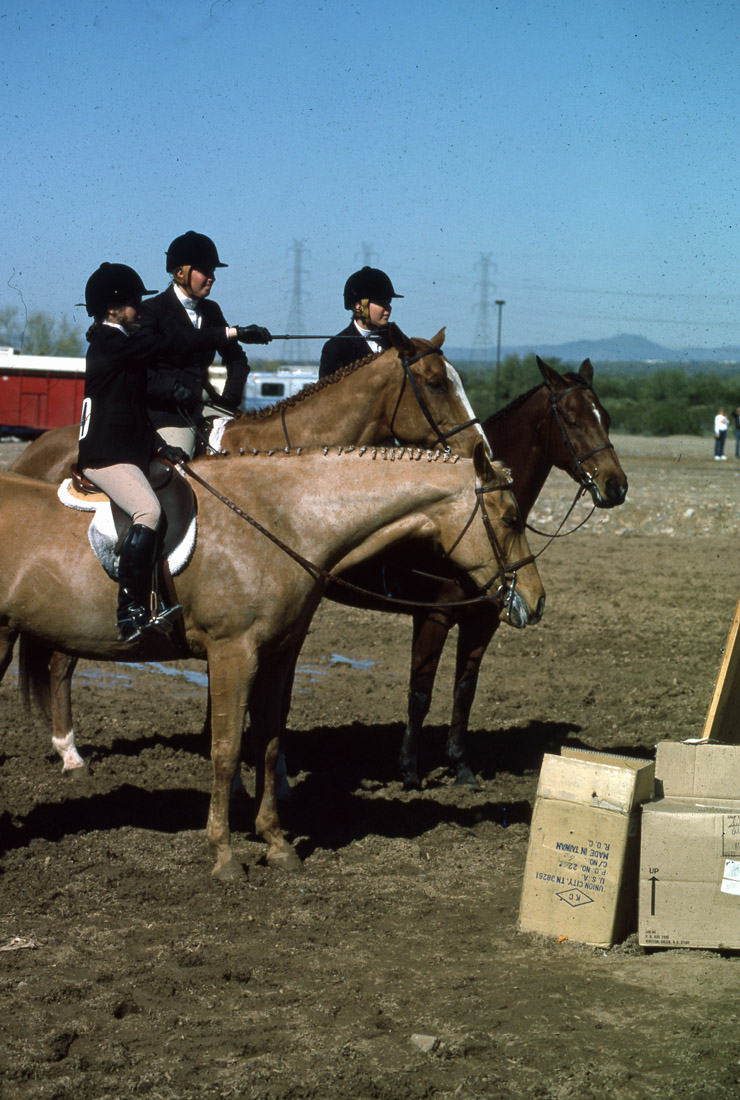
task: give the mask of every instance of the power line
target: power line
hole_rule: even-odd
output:
[[[492,350],[493,340],[490,313],[496,289],[490,278],[492,270],[496,270],[496,265],[492,262],[492,253],[480,253],[476,267],[481,273],[480,279],[475,285],[479,290],[479,297],[476,309],[476,317],[474,334],[472,343],[473,353],[473,358],[484,363],[492,361]]]
[[[303,303],[305,294],[303,287],[305,271],[303,263],[306,252],[305,242],[295,239],[292,246],[293,264],[292,289],[290,307],[286,327],[287,332],[301,334],[304,328]],[[307,354],[307,347],[305,341],[297,340],[291,346],[291,356],[294,361],[299,363],[305,361]]]

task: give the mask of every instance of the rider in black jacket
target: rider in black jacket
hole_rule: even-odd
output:
[[[215,244],[208,236],[191,230],[173,240],[166,253],[166,268],[173,278],[170,287],[143,305],[141,319],[141,331],[155,336],[170,329],[188,332],[192,341],[191,350],[185,355],[174,349],[166,349],[158,355],[149,372],[148,385],[149,412],[153,423],[167,441],[182,448],[192,457],[196,442],[195,428],[209,405],[232,414],[238,413],[249,368],[248,359],[240,343],[268,343],[272,337],[267,329],[256,325],[241,327],[229,326],[218,304],[209,298],[217,268],[229,266],[220,261]],[[208,379],[208,370],[217,352],[227,370],[227,379],[222,395],[218,394]]]
[[[188,455],[176,447],[168,447],[152,425],[147,412],[147,369],[153,357],[165,351],[187,350],[187,335],[166,331],[154,336],[137,326],[143,296],[157,293],[146,289],[138,273],[126,264],[104,263],[89,277],[85,290],[85,306],[94,321],[87,334],[89,345],[86,357],[85,383],[78,450],[78,464],[85,476],[110,497],[117,530],[125,533],[120,547],[118,577],[119,583],[117,623],[122,640],[133,641],[153,625],[168,630],[166,621],[177,609],[153,616],[151,609],[152,574],[159,543],[160,504],[148,478],[163,465],[153,461],[156,455],[174,461],[187,461]]]
[[[352,312],[352,321],[339,335],[339,339],[332,337],[324,346],[321,354],[319,378],[329,375],[341,368],[373,353],[386,350],[390,345],[388,326],[392,307],[391,299],[404,297],[395,292],[389,276],[379,269],[366,266],[348,278],[344,288],[344,307]]]

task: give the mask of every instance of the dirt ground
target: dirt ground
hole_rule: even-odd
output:
[[[0,1093],[4,1100],[222,1100],[423,1100],[569,1100],[653,1097],[735,1099],[740,1092],[740,957],[716,951],[642,950],[633,936],[610,951],[518,933],[516,924],[529,821],[542,754],[566,744],[649,756],[660,739],[699,736],[740,587],[740,461],[712,462],[712,440],[616,439],[631,486],[623,508],[593,516],[584,531],[551,545],[540,563],[549,603],[542,624],[522,632],[501,628],[484,665],[472,719],[472,742],[481,791],[458,790],[440,764],[454,647],[446,652],[425,740],[427,779],[421,792],[403,792],[394,763],[404,718],[410,625],[403,617],[321,605],[302,655],[286,746],[294,794],[283,818],[306,865],[304,874],[287,876],[263,866],[245,798],[233,810],[237,852],[249,870],[240,888],[215,882],[204,836],[210,776],[200,732],[205,711],[204,667],[195,661],[161,668],[82,664],[76,680],[76,727],[88,774],[64,777],[43,724],[26,717],[16,697],[14,669],[0,688]],[[571,482],[559,475],[550,479],[532,521],[548,528],[573,498]],[[14,458],[17,444],[1,445],[2,466]]]

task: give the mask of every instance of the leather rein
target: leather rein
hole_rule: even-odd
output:
[[[504,606],[508,609],[513,601],[518,570],[534,561],[534,556],[530,555],[512,564],[506,564],[504,553],[483,503],[483,495],[488,492],[503,491],[511,488],[511,480],[500,485],[484,486],[476,473],[476,501],[470,516],[447,553],[447,557],[460,542],[471,526],[479,510],[485,530],[494,554],[498,570],[477,596],[455,601],[437,602],[416,601],[392,597],[365,589],[334,574],[310,561],[289,546],[198,474],[190,465],[176,464],[179,471],[191,478],[242,519],[246,521],[314,577],[324,579],[363,596],[399,607],[437,608],[442,607],[460,607],[492,601],[503,594]],[[501,581],[493,597],[487,593],[500,577]],[[512,575],[511,585],[507,586],[506,579],[508,573]]]

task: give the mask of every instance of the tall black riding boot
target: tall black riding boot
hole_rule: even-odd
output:
[[[158,546],[158,532],[141,524],[133,524],[127,532],[121,546],[119,561],[119,583],[117,623],[121,637],[126,641],[135,641],[151,623],[152,574]]]

